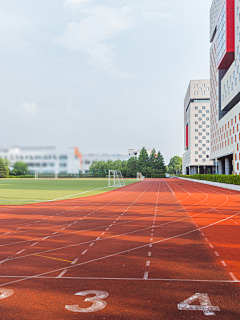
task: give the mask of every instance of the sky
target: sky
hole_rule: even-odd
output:
[[[183,154],[183,102],[190,79],[209,79],[209,12],[212,0],[202,0],[196,4],[194,0],[113,0],[0,0],[0,148],[8,148],[14,146],[56,146],[59,150],[77,146],[82,153],[126,153],[128,149],[153,148],[161,151],[167,164],[172,156]]]

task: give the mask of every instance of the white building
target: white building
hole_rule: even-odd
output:
[[[211,159],[218,159],[218,174],[227,174],[235,173],[240,174],[240,159],[239,146],[240,136],[239,132],[240,114],[240,46],[240,0],[213,0],[210,13],[210,39],[211,43],[210,56],[211,98]]]
[[[213,173],[214,171],[213,163],[210,159],[210,80],[191,80],[184,101],[184,149],[186,150],[183,156],[183,174],[198,174],[196,173],[204,174]]]
[[[59,150],[54,147],[15,147],[7,149],[0,149],[0,158],[8,159],[11,163],[10,167],[13,167],[14,163],[18,161],[22,161],[27,163],[29,171],[33,172],[44,173],[70,173],[68,174],[81,172],[84,173],[88,172],[91,164],[96,161],[105,161],[110,160],[114,161],[119,160],[123,160],[127,161],[133,154],[129,155],[128,153],[124,154],[81,154],[78,150],[78,148],[70,148],[66,150]]]

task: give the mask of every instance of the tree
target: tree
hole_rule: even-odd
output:
[[[143,175],[147,176],[146,175],[148,171],[149,163],[149,157],[147,152],[145,148],[146,147],[143,147],[140,152],[138,159],[137,169],[139,173],[140,171]]]
[[[171,158],[168,166],[168,173],[172,174],[176,174],[177,171],[179,173],[182,169],[182,158],[179,156],[175,156]]]
[[[28,168],[26,163],[24,162],[19,161],[14,164],[14,168],[13,173],[16,175],[24,175],[28,172]]]
[[[9,170],[7,166],[4,162],[3,159],[0,158],[0,178],[7,178],[5,177],[9,174]]]
[[[160,151],[159,151],[157,155],[156,164],[156,169],[158,174],[162,174],[166,173],[166,168],[165,164],[164,159]]]
[[[129,177],[136,177],[138,170],[138,161],[137,157],[132,157],[127,161],[126,168],[126,176]]]

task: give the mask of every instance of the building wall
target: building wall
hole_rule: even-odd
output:
[[[233,171],[238,174],[240,174],[240,157],[239,148],[240,136],[239,132],[240,118],[240,48],[240,0],[222,0],[219,9],[219,14],[223,5],[227,6],[229,13],[228,20],[229,24],[224,27],[230,31],[226,31],[226,38],[231,36],[233,41],[233,46],[223,52],[226,56],[227,61],[231,61],[230,65],[225,66],[226,69],[222,69],[217,62],[217,49],[219,34],[221,35],[222,29],[218,31],[219,21],[219,17],[211,23],[210,34],[214,28],[215,30],[215,36],[210,37],[211,42],[210,57],[211,101],[211,159],[218,159],[219,163],[219,172],[229,174]],[[235,161],[232,166],[232,160],[233,156]],[[214,3],[216,1],[213,1],[212,8]],[[234,37],[233,39],[232,32],[233,32]]]

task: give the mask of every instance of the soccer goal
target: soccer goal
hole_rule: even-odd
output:
[[[113,170],[109,170],[108,186],[111,187],[120,187],[125,186],[125,183],[123,178],[122,175],[121,171]]]
[[[58,174],[56,173],[51,173],[53,174],[49,173],[50,174],[45,173],[41,173],[35,172],[35,179],[40,179],[38,178],[45,179],[58,179]]]
[[[143,180],[143,176],[142,173],[138,172],[137,173],[137,180]]]

